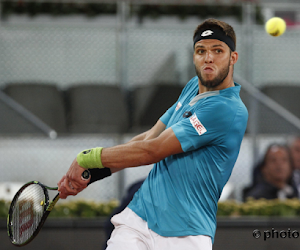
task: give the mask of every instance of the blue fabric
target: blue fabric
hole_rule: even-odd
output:
[[[238,155],[240,147],[247,126],[248,113],[239,96],[241,86],[235,83],[235,86],[227,89],[199,94],[198,78],[194,77],[184,88],[177,102],[160,118],[167,128],[171,127],[180,143],[184,153],[170,156],[155,164],[149,175],[129,205],[133,211],[147,222],[150,229],[162,236],[168,236],[207,235],[211,237],[213,242],[216,229],[216,223],[217,203],[224,187],[230,176]]]

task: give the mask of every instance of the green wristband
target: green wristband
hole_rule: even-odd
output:
[[[81,152],[77,155],[77,161],[80,166],[86,169],[103,168],[105,168],[104,167],[101,160],[101,155],[103,147],[95,147],[97,148],[93,148],[85,150]]]

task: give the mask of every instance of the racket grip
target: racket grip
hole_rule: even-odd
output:
[[[89,179],[91,175],[89,170],[84,170],[81,176],[84,180],[88,180]]]

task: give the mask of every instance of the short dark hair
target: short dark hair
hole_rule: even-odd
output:
[[[268,154],[269,156],[270,151],[274,148],[279,148],[283,149],[287,152],[292,169],[294,169],[293,161],[292,158],[291,154],[290,149],[286,144],[274,143],[273,143],[269,145],[266,150],[263,158],[261,164],[261,170],[266,165]]]
[[[213,28],[221,30],[226,34],[226,36],[230,37],[234,43],[234,47],[236,47],[236,35],[234,30],[232,26],[227,23],[213,18],[209,18],[204,21],[199,25],[197,27],[195,31],[194,30],[193,40],[194,40],[196,35],[200,30]]]
[[[272,148],[276,147],[284,149],[288,154],[290,165],[292,170],[294,169],[294,165],[289,147],[285,144],[275,143],[273,143],[269,145],[265,151],[265,152],[262,158],[253,169],[253,174],[252,179],[253,177],[252,184],[253,185],[254,185],[261,181],[263,177],[262,176],[262,169],[265,167],[267,160],[268,155]],[[290,179],[289,181],[291,181]]]

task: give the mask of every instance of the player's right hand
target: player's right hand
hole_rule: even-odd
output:
[[[84,179],[82,178],[82,174],[85,170],[85,169],[78,165],[76,158],[72,163],[68,171],[67,172],[58,183],[58,189],[60,198],[64,199],[68,197],[70,195],[74,196],[76,195],[84,189],[86,188],[89,182],[91,177],[87,178],[89,179]]]

